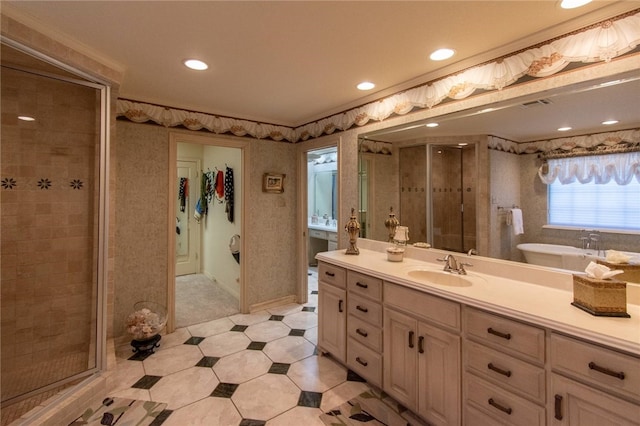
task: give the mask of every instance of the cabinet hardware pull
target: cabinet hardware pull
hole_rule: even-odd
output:
[[[366,367],[368,364],[368,362],[364,361],[359,357],[356,357],[356,361],[362,365]]]
[[[424,354],[424,336],[419,336],[418,343],[418,352],[422,354],[423,352]]]
[[[414,348],[414,331],[409,331],[408,340],[409,349],[410,348]]]
[[[490,362],[487,366],[487,368],[496,372],[507,377],[511,377],[511,373],[512,374],[510,370],[505,370],[495,366],[491,363]]]
[[[368,312],[368,308],[364,307],[362,307],[359,305],[357,305],[356,308],[357,309],[362,312],[366,313]]]
[[[490,405],[504,412],[509,415],[511,415],[512,411],[512,409],[504,406],[494,401],[493,398],[489,398],[488,402],[489,404]]]
[[[625,380],[625,373],[623,372],[617,372],[609,369],[605,367],[598,366],[595,362],[590,362],[588,365],[590,369],[597,371],[601,373],[615,377],[621,380]]]
[[[509,340],[511,339],[511,334],[509,333],[503,333],[499,331],[494,330],[493,328],[489,327],[487,330],[487,332],[496,336]]]
[[[368,288],[368,286],[365,282],[365,284],[358,282],[356,282],[356,286],[363,288],[366,288],[364,289]]]
[[[368,335],[368,333],[367,332],[362,330],[358,328],[357,330],[356,328],[356,333],[364,337],[367,337]]]
[[[325,272],[325,274],[331,277],[335,277],[335,273],[331,272],[327,272],[329,271]]]
[[[339,300],[339,303],[338,308],[340,313],[344,312],[343,311],[343,300]]]
[[[563,419],[562,410],[562,403],[563,397],[560,395],[556,394],[555,396],[555,400],[554,409],[555,413],[554,417],[558,420],[562,420]]]

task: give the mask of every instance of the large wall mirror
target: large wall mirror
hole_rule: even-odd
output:
[[[359,205],[362,237],[387,242],[388,234],[384,222],[392,208],[400,223],[409,227],[410,242],[427,242],[436,248],[465,253],[475,248],[481,255],[508,260],[525,261],[517,245],[524,242],[549,243],[577,246],[580,230],[551,230],[546,228],[546,187],[536,175],[541,163],[537,153],[518,153],[495,147],[495,140],[504,140],[517,146],[543,144],[555,139],[639,129],[640,72],[635,71],[614,77],[562,87],[556,90],[385,129],[359,135]],[[606,248],[640,252],[640,236],[611,233],[604,237]],[[515,235],[511,232],[506,213],[515,205],[523,211],[525,234]],[[617,124],[603,125],[603,120],[617,119]],[[562,133],[557,130],[562,127],[572,127]]]

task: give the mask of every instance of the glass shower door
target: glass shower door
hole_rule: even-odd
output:
[[[20,53],[3,44],[2,52],[1,91],[2,127],[0,175],[1,264],[2,268],[1,310],[2,314],[1,335],[2,340],[1,385],[2,408],[46,390],[53,390],[88,375],[98,367],[99,305],[99,234],[102,100],[101,90],[93,86],[84,85],[67,77],[61,79],[40,75],[24,66],[35,58],[12,60],[20,57]]]

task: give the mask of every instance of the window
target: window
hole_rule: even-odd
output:
[[[627,185],[619,185],[613,180],[606,184],[585,183],[575,182],[563,185],[557,180],[552,184],[548,186],[548,224],[555,225],[573,226],[587,228],[599,228],[633,230],[640,230],[640,183],[635,179]]]
[[[548,185],[548,223],[552,225],[588,228],[640,231],[640,152],[623,153],[549,159],[548,169],[540,168],[539,177]]]

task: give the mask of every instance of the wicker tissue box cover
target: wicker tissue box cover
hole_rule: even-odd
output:
[[[621,281],[614,279],[603,280],[581,275],[573,275],[573,294],[574,300],[571,304],[591,314],[597,316],[630,317],[626,311],[626,282]]]

